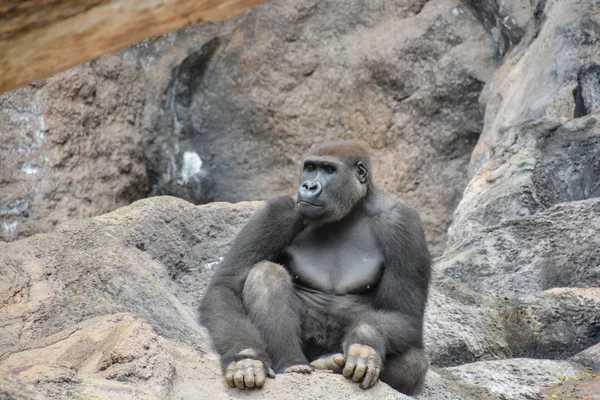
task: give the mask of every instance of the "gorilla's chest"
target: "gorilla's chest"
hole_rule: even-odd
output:
[[[289,261],[287,266],[296,284],[307,288],[338,295],[363,293],[376,285],[381,274],[383,258],[368,225],[359,223],[349,227],[343,227],[336,229],[328,229],[309,227],[298,235],[288,250]]]

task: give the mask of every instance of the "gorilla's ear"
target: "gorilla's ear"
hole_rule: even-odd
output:
[[[357,168],[358,179],[361,183],[365,183],[367,180],[369,173],[364,164],[360,161],[356,164]]]

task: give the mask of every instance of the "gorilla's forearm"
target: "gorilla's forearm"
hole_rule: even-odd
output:
[[[255,326],[251,323],[243,307],[241,300],[232,289],[224,285],[211,285],[203,299],[200,308],[200,323],[207,328],[209,332],[216,350],[221,356],[221,362],[223,370],[233,361],[249,358],[260,360],[270,366],[271,361],[265,350],[265,347]]]
[[[358,344],[367,345],[375,349],[377,353],[383,360],[387,353],[401,354],[413,347],[419,348],[423,346],[422,339],[422,320],[399,312],[383,311],[373,311],[360,315],[348,331],[343,344],[344,352],[353,344]]]

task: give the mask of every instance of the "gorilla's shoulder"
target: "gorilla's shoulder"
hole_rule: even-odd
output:
[[[368,211],[373,217],[391,222],[392,222],[398,219],[402,220],[411,219],[419,219],[419,216],[416,210],[397,197],[381,192],[377,192],[372,198],[368,206]]]
[[[296,203],[294,199],[290,196],[278,196],[268,200],[265,205],[265,209],[269,210],[278,211],[286,211],[295,210]]]

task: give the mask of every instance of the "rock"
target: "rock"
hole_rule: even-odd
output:
[[[166,351],[161,341],[148,324],[128,314],[117,314],[93,318],[58,333],[24,345],[6,349],[1,356],[3,366],[26,383],[34,384],[50,398],[95,398],[104,392],[104,398],[112,391],[123,398],[159,398],[170,391],[175,375],[174,361]]]
[[[494,73],[494,77],[488,81],[482,93],[481,100],[485,107],[485,123],[480,139],[472,154],[469,170],[470,177],[474,176],[479,169],[496,151],[496,142],[501,128],[517,125],[529,120],[536,120],[544,117],[563,118],[571,118],[584,115],[581,106],[577,107],[578,99],[584,92],[589,104],[591,91],[599,98],[598,84],[589,83],[588,77],[593,81],[595,74],[590,75],[589,65],[600,64],[600,53],[596,50],[600,39],[600,14],[594,1],[581,1],[575,3],[553,0],[535,2],[534,17],[531,26],[531,32],[516,52]],[[573,91],[578,85],[582,88],[574,95]],[[590,103],[590,110],[596,109]]]
[[[43,396],[34,390],[30,385],[26,385],[8,370],[0,366],[0,399],[5,400],[42,400]]]
[[[530,26],[534,15],[533,1],[515,0],[492,0],[488,1],[466,0],[467,6],[472,9],[474,13],[482,23],[486,30],[490,32],[495,45],[498,56],[503,57],[511,50],[520,43]]]
[[[216,264],[227,250],[236,233],[262,202],[232,204],[220,203],[198,206],[173,197],[153,197],[98,217],[63,223],[54,233],[42,234],[11,243],[0,243],[0,296],[5,299],[0,315],[0,367],[7,367],[22,381],[42,388],[47,395],[68,397],[73,393],[106,393],[116,391],[124,396],[161,397],[164,390],[172,398],[199,398],[185,393],[197,394],[201,398],[227,398],[216,357],[211,353],[207,333],[197,324],[197,306]],[[438,366],[455,365],[465,362],[502,358],[510,355],[500,315],[493,301],[436,272],[427,312],[426,339],[431,363]],[[374,393],[381,398],[396,398],[397,394],[382,384],[378,391],[363,392],[338,377],[316,374],[307,381],[305,377],[283,377],[261,393],[267,398],[274,393],[292,397],[292,388],[309,387],[296,396],[313,397],[317,390],[332,390],[341,397],[354,397],[359,393]],[[200,372],[209,377],[210,384],[197,384]],[[430,393],[442,393],[444,389],[433,382]],[[145,343],[156,342],[158,347],[145,348]]]
[[[1,164],[0,178],[0,240],[6,241],[29,236],[35,233],[51,231],[59,222],[75,218],[83,218],[108,212],[147,195],[148,181],[140,132],[140,122],[144,101],[144,89],[134,84],[139,75],[135,63],[117,62],[114,57],[107,57],[101,74],[97,74],[95,64],[91,63],[36,84],[0,96],[0,131],[3,139],[0,143]]]
[[[28,154],[12,155],[0,174],[3,190],[0,207],[10,209],[24,201],[28,209],[10,217],[0,216],[10,231],[1,238],[8,240],[50,230],[57,221],[104,213],[146,195],[170,194],[194,202],[255,200],[294,192],[301,159],[314,143],[341,138],[362,139],[372,147],[376,182],[387,192],[397,194],[420,209],[433,255],[441,254],[453,212],[466,183],[467,162],[484,123],[476,103],[484,83],[492,74],[495,63],[492,41],[472,12],[458,0],[373,0],[356,2],[303,0],[292,2],[275,0],[227,22],[195,26],[145,42],[2,97],[4,103],[32,103],[32,108],[0,105],[0,118],[10,122],[3,136],[11,140],[0,152],[9,155],[16,146]],[[24,131],[33,138],[22,139]],[[41,129],[43,138],[35,136]]]
[[[546,211],[530,216],[513,219],[483,230],[473,238],[465,242],[438,259],[435,265],[438,270],[465,284],[480,293],[513,299],[518,299],[548,289],[559,287],[600,287],[600,198],[557,204]]]
[[[600,391],[600,381],[595,374],[586,372],[576,379],[564,382],[542,389],[540,393],[544,394],[547,398],[555,398],[569,400],[583,399],[596,400],[600,398],[598,394]]]
[[[499,305],[496,301],[473,291],[449,277],[434,270],[425,319],[425,339],[430,363],[435,366],[453,366],[483,360],[506,358],[512,355],[506,339],[503,316],[499,311]]]
[[[597,371],[600,371],[600,343],[599,343],[569,358],[569,360],[573,361],[591,368]]]
[[[131,312],[148,321],[159,334],[187,344],[204,353],[209,348],[204,331],[197,324],[196,305],[209,278],[211,269],[225,251],[233,236],[256,207],[255,203],[236,205],[209,205],[201,210],[182,200],[164,197],[140,201],[131,206],[97,218],[65,223],[53,234],[42,234],[14,243],[0,243],[0,293],[4,294],[6,306],[0,310],[0,348],[15,346],[20,343],[45,337],[92,317],[121,312]],[[181,279],[181,286],[174,279],[185,270],[190,276]]]
[[[600,288],[556,288],[529,296],[521,301],[513,302],[511,310],[508,306],[504,313],[506,332],[506,338],[515,357],[523,357],[559,359],[566,359],[572,356],[571,360],[580,362],[593,355],[593,350],[589,350],[588,355],[578,353],[600,341]]]
[[[593,63],[583,66],[579,71],[577,81],[577,87],[574,89],[573,94],[575,98],[575,106],[574,117],[579,118],[583,116],[595,113],[600,111],[600,64]]]
[[[180,33],[174,41],[173,49],[185,48],[188,54],[168,55],[174,73],[158,89],[163,102],[155,105],[154,117],[146,133],[151,193],[176,195],[197,203],[209,200],[239,201],[295,192],[299,164],[303,156],[315,142],[343,138],[362,139],[372,147],[376,182],[387,192],[398,194],[421,211],[432,253],[440,254],[452,211],[464,187],[466,161],[481,129],[481,117],[476,105],[480,90],[491,71],[492,59],[491,44],[477,20],[457,1],[387,1],[344,3],[304,0],[295,2],[273,1],[210,33],[191,30]],[[186,154],[198,154],[202,167],[186,184],[183,175]],[[162,40],[147,43],[151,50],[165,47]]]
[[[600,196],[600,133],[597,114],[588,117],[567,121],[547,119],[521,124],[499,133],[495,154],[481,168],[468,185],[454,215],[454,221],[449,233],[449,248],[454,247],[468,240],[484,229],[512,219],[537,213],[546,210],[556,204],[586,199]],[[595,218],[591,216],[593,226]]]
[[[468,393],[473,390],[469,386],[479,389],[478,399],[487,398],[507,400],[535,399],[541,397],[541,389],[560,383],[560,379],[570,379],[582,377],[587,372],[585,368],[569,361],[560,360],[542,360],[521,358],[516,359],[493,361],[484,361],[445,369],[444,376],[451,380],[455,379],[466,389],[462,389]],[[458,386],[458,393],[462,387]]]
[[[236,390],[227,388],[221,376],[217,359],[213,357],[203,357],[189,348],[158,336],[148,324],[130,314],[114,314],[90,319],[66,330],[19,349],[10,349],[1,357],[3,366],[24,382],[32,383],[50,398],[107,398],[182,399],[232,399],[241,396]],[[263,390],[251,392],[243,398],[313,399],[325,391],[336,398],[393,399],[409,399],[381,383],[367,392],[360,389],[358,385],[350,384],[340,375],[314,373],[310,376],[298,375],[278,375],[276,379],[270,379]]]

